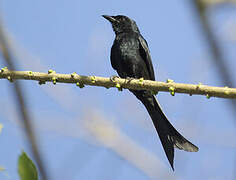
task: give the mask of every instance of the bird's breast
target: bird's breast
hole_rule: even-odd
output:
[[[134,40],[136,39],[131,39],[129,40],[124,40],[120,43],[119,44],[119,50],[122,56],[128,58],[128,59],[132,58],[131,59],[137,56],[138,51],[139,47],[137,45],[138,43]]]

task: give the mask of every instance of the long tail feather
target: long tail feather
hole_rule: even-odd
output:
[[[174,155],[174,147],[185,151],[192,152],[196,152],[198,151],[198,147],[193,144],[183,137],[172,125],[168,120],[162,110],[156,98],[148,92],[146,91],[132,91],[139,100],[143,103],[152,119],[154,125],[159,136],[166,155],[171,166],[174,171],[173,163]]]

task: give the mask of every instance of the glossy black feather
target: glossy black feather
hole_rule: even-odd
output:
[[[138,38],[139,38],[139,52],[143,60],[145,61],[146,67],[148,69],[149,75],[149,79],[154,81],[155,79],[155,78],[152,62],[150,55],[150,54],[147,42],[146,41],[142,36],[141,33]]]

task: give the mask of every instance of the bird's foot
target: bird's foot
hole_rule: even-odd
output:
[[[131,81],[135,79],[136,78],[130,77],[126,77],[126,79],[128,82],[129,83]]]
[[[119,76],[115,75],[114,75],[110,77],[110,81],[115,82],[116,82],[115,79],[117,78],[121,78]]]

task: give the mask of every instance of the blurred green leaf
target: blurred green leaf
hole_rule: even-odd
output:
[[[3,126],[0,122],[0,133],[1,133]]]
[[[28,157],[26,153],[23,151],[21,155],[19,156],[18,161],[18,172],[21,180],[38,180],[38,175],[36,167],[32,160]]]

